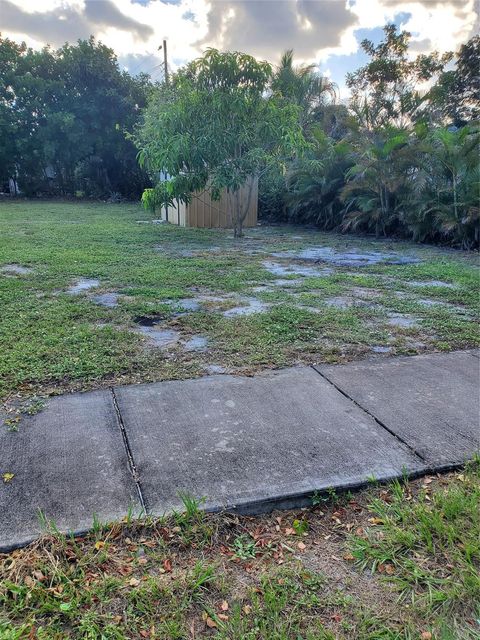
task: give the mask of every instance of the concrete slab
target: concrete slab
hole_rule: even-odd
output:
[[[48,400],[46,408],[36,415],[22,419],[17,432],[10,432],[4,427],[0,429],[0,474],[15,474],[8,482],[0,480],[0,550],[24,544],[38,535],[42,530],[39,515],[40,510],[48,519],[53,519],[60,530],[77,532],[91,528],[94,514],[103,522],[123,517],[131,505],[139,509],[137,489],[129,470],[127,457],[111,393],[107,391],[97,391],[90,393],[66,395]]]
[[[480,449],[479,362],[470,352],[442,353],[430,354],[390,359],[386,361],[354,363],[338,366],[317,366],[317,370],[362,407],[371,413],[425,459],[428,464],[436,466],[460,463]]]
[[[207,499],[206,508],[237,507],[243,511],[256,512],[277,506],[299,505],[299,496],[333,486],[341,488],[357,486],[372,476],[382,480],[401,474],[404,467],[413,473],[423,468],[418,459],[403,445],[311,368],[299,367],[249,378],[229,376],[214,376],[185,381],[175,381],[116,388],[115,393],[139,476],[147,508],[156,515],[180,506],[178,491]]]

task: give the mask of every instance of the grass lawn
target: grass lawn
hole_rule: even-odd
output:
[[[234,242],[229,231],[182,229],[154,223],[139,206],[75,202],[1,201],[0,206],[0,398],[24,396],[136,381],[186,378],[218,372],[252,373],[260,369],[304,362],[334,362],[361,357],[455,349],[478,345],[478,267],[475,255],[450,250],[316,232],[302,228],[262,227],[247,231],[246,239]],[[384,252],[395,257],[417,257],[418,264],[390,264],[383,261],[362,266],[332,263],[328,256],[318,262],[298,256],[299,251],[318,248],[343,252]],[[80,291],[69,293],[71,287],[80,284]]]
[[[1,640],[33,639],[61,640],[65,638],[117,640],[146,638],[167,640],[205,638],[242,640],[472,640],[480,638],[480,466],[473,461],[463,472],[371,487],[363,492],[315,499],[312,508],[253,518],[221,514],[203,514],[193,502],[186,500],[187,512],[155,520],[128,521],[110,526],[97,526],[93,532],[78,540],[54,533],[21,550],[0,556],[0,636]]]

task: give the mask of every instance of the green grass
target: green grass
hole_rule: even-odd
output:
[[[390,568],[392,580],[400,592],[402,599],[420,607],[429,614],[449,615],[464,609],[465,603],[472,602],[480,603],[480,488],[478,481],[479,463],[478,459],[467,472],[457,476],[457,482],[440,491],[431,492],[429,483],[423,484],[414,502],[409,494],[409,486],[396,481],[393,485],[389,501],[376,497],[369,506],[379,524],[352,538],[350,545],[352,553],[361,568],[370,568],[373,572],[383,568]]]
[[[0,398],[8,398],[12,393],[26,395],[55,393],[119,383],[203,376],[209,364],[218,364],[233,372],[244,373],[301,362],[332,362],[370,355],[372,345],[390,346],[393,354],[464,348],[479,345],[478,270],[474,254],[302,230],[277,227],[248,230],[244,241],[234,242],[229,231],[185,229],[136,221],[150,218],[139,206],[76,202],[1,201],[0,206],[0,267],[10,263],[32,268],[25,276],[0,272]],[[316,277],[285,276],[299,282],[292,287],[273,285],[276,277],[263,266],[263,260],[280,261],[270,253],[319,245],[339,248],[418,254],[422,262],[416,265],[379,265],[361,268],[335,268],[331,275]],[[148,339],[134,330],[138,316],[156,317],[165,328],[178,330],[181,341],[167,350],[153,348]],[[245,303],[241,296],[260,300],[270,305],[264,313],[226,318],[221,311]],[[329,297],[354,297],[357,303],[362,287],[378,293],[369,306],[358,304],[344,309],[328,306]],[[174,301],[203,295],[224,297],[219,301],[203,301],[200,310],[177,317]],[[67,295],[66,290],[79,278],[98,278],[100,287],[78,296]],[[92,303],[92,295],[110,291],[121,294],[117,308],[105,308]],[[419,320],[415,328],[392,327],[388,323],[388,313],[410,314]],[[181,345],[196,332],[208,337],[207,351],[188,352]],[[441,280],[455,287],[411,287],[409,281]],[[419,301],[424,298],[445,303],[441,306],[425,306]],[[259,284],[268,288],[254,293]]]
[[[36,638],[45,640],[84,639],[122,640],[143,638],[160,639],[214,638],[227,640],[473,640],[480,635],[480,533],[479,520],[480,476],[478,460],[463,471],[406,482],[373,487],[356,494],[314,496],[314,507],[299,511],[281,512],[255,518],[202,512],[199,504],[184,495],[185,512],[158,519],[136,520],[131,518],[108,526],[97,523],[92,533],[77,539],[54,533],[21,550],[0,556],[0,638],[4,640]]]

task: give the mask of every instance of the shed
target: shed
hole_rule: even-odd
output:
[[[177,207],[161,207],[161,219],[166,220],[170,223],[185,227],[210,228],[233,228],[233,223],[226,190],[221,195],[220,200],[212,200],[208,191],[194,193],[191,200],[188,204],[179,202]],[[243,224],[244,227],[255,227],[257,223],[258,201],[258,179],[254,179],[249,209]],[[249,185],[247,184],[240,189],[240,197],[246,200]]]

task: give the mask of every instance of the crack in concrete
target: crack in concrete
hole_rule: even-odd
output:
[[[345,397],[351,401],[365,413],[371,417],[379,426],[385,430],[397,440],[409,449],[423,464],[427,465],[428,463],[426,458],[406,441],[379,419],[371,412],[363,406],[340,387],[336,384],[323,373],[313,366],[313,370],[330,384]]]
[[[137,490],[141,507],[144,515],[149,515],[149,509],[145,498],[143,492],[139,476],[136,467],[135,462],[125,426],[120,410],[115,393],[115,390],[112,386],[110,389],[113,403],[117,419],[117,422],[121,432],[127,458],[129,470],[131,474]]]

